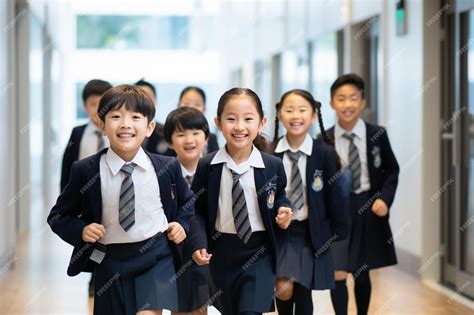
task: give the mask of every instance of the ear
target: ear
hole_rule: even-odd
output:
[[[148,124],[146,132],[146,137],[150,137],[153,132],[155,128],[155,121],[153,120],[151,120]]]
[[[259,127],[259,131],[258,129],[259,133],[260,133],[265,126],[267,122],[267,118],[265,115],[262,120],[260,122]]]
[[[366,99],[364,99],[366,98],[362,99],[362,103],[361,110],[363,110],[366,106]]]
[[[98,126],[101,130],[104,135],[105,133],[105,123],[106,122],[102,121],[102,119],[99,119]]]
[[[334,106],[332,98],[331,97],[330,103],[331,107],[335,110],[335,106]]]
[[[214,118],[214,122],[217,128],[221,131],[222,131],[220,122],[218,117],[216,115]]]

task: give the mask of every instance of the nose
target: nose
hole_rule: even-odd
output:
[[[121,122],[121,126],[119,127],[124,128],[130,128],[131,126],[131,124],[130,123],[132,118],[127,116],[123,116]]]
[[[235,129],[239,131],[243,130],[243,121],[240,119],[239,118],[236,122],[235,127]]]

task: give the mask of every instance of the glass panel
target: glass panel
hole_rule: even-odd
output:
[[[189,45],[189,30],[190,18],[187,16],[134,16],[108,15],[78,15],[76,20],[77,28],[77,48],[94,49],[186,49]]]

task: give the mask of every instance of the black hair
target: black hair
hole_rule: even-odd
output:
[[[142,78],[133,85],[145,87],[147,87],[151,89],[156,99],[157,96],[156,90],[153,84],[147,81],[146,81]]]
[[[155,115],[155,107],[151,98],[140,88],[132,85],[125,84],[119,85],[107,91],[101,98],[99,103],[98,114],[99,118],[105,123],[105,117],[108,112],[119,109],[123,106],[129,111],[141,113],[142,115],[146,116],[149,122],[153,120]]]
[[[313,112],[317,113],[319,126],[321,133],[321,137],[324,141],[326,143],[334,148],[334,144],[333,142],[327,133],[324,127],[321,108],[322,106],[320,102],[314,99],[311,93],[305,90],[299,89],[294,89],[284,93],[281,98],[279,102],[276,103],[275,128],[274,138],[273,140],[275,147],[279,138],[279,115],[282,106],[286,98],[292,94],[295,94],[303,98],[312,106]],[[336,161],[339,169],[341,166],[341,162],[339,157],[336,152]]]
[[[203,114],[198,110],[194,108],[190,107],[181,107],[170,112],[166,119],[164,126],[164,136],[166,140],[169,144],[172,144],[172,135],[176,130],[180,131],[191,130],[201,130],[205,133],[205,138],[208,139],[209,133],[209,126],[207,120]]]
[[[194,91],[196,92],[202,97],[204,105],[205,107],[206,101],[206,96],[204,90],[196,86],[188,86],[184,88],[180,94],[179,101],[180,102],[185,94],[190,91]]]
[[[220,98],[218,104],[217,113],[217,117],[219,122],[225,106],[231,98],[243,95],[249,96],[253,101],[257,110],[257,111],[261,121],[264,117],[264,113],[261,101],[256,93],[252,90],[248,88],[243,88],[235,87],[225,92]],[[268,152],[269,150],[268,141],[261,134],[257,134],[257,136],[252,143],[261,151]]]
[[[348,85],[348,84],[356,86],[360,93],[363,100],[365,97],[365,84],[362,78],[356,74],[352,73],[348,74],[345,74],[337,78],[331,86],[330,91],[331,100],[333,98],[336,92],[336,90],[344,85]]]
[[[83,89],[82,94],[82,98],[84,102],[91,96],[95,96],[95,95],[99,96],[103,95],[106,91],[112,88],[112,86],[109,82],[97,79],[93,79],[86,83],[86,84]]]

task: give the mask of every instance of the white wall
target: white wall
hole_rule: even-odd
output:
[[[15,260],[12,256],[15,245],[15,220],[17,205],[15,187],[16,157],[15,134],[15,95],[14,64],[15,48],[14,41],[15,22],[14,8],[11,2],[4,1],[0,1],[0,25],[4,26],[0,34],[0,69],[0,105],[1,119],[0,126],[0,147],[3,148],[0,153],[0,196],[0,235],[0,274],[10,267]]]

